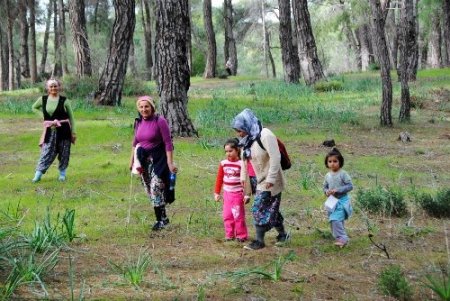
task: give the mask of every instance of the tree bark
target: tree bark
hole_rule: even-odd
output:
[[[129,53],[129,58],[128,63],[130,67],[130,71],[131,75],[133,78],[137,78],[138,76],[138,72],[136,64],[135,49],[134,41],[132,39],[131,42]]]
[[[142,24],[144,32],[145,54],[145,58],[146,68],[144,76],[145,80],[152,80],[152,70],[153,66],[152,49],[153,49],[152,42],[152,30],[151,21],[150,6],[147,0],[141,0],[141,16]]]
[[[0,91],[4,91],[8,85],[8,55],[9,57],[7,43],[5,43],[5,35],[2,29],[0,29]]]
[[[57,0],[53,0],[53,18],[54,40],[54,50],[55,58],[53,70],[52,75],[54,77],[60,77],[63,75],[62,62],[62,53],[60,45],[59,29],[58,20],[58,7]]]
[[[400,26],[398,18],[399,18],[397,11],[399,10],[398,3],[399,2],[395,2],[394,5],[395,7],[389,11],[387,15],[385,28],[389,50],[391,67],[398,70],[398,50],[399,44]]]
[[[292,4],[293,8],[293,13],[296,26],[299,58],[301,70],[305,81],[307,85],[311,85],[325,77],[323,72],[321,63],[317,54],[317,49],[311,25],[309,11],[308,12],[307,0],[293,0]]]
[[[68,74],[69,74],[68,64],[67,57],[67,46],[65,18],[65,12],[64,1],[62,0],[57,0],[59,1],[58,8],[59,19],[58,26],[58,30],[60,42],[61,50],[61,56],[63,71],[63,75]]]
[[[370,4],[372,16],[371,20],[372,24],[372,31],[373,39],[375,43],[374,47],[379,61],[382,85],[382,101],[380,113],[380,124],[383,126],[392,126],[392,117],[391,113],[392,107],[392,83],[390,73],[390,64],[388,48],[385,36],[385,25],[386,11],[389,5],[389,0],[384,2],[383,7],[379,0],[370,0]]]
[[[99,81],[99,89],[97,92],[98,103],[102,105],[117,106],[121,106],[122,91],[126,73],[130,47],[131,46],[135,25],[135,0],[114,0],[113,2],[116,14],[112,31],[107,62]]]
[[[36,40],[36,30],[35,26],[36,20],[36,5],[35,0],[28,0],[29,9],[30,13],[30,19],[29,24],[30,28],[30,45],[31,49],[30,62],[30,70],[31,82],[36,84],[37,80],[37,61]]]
[[[237,73],[238,63],[236,46],[236,42],[234,37],[233,28],[233,13],[232,0],[224,0],[224,32],[225,30],[224,55],[225,61],[226,63],[229,59],[231,63],[231,75],[236,75]]]
[[[187,0],[157,0],[156,44],[156,65],[158,69],[158,77],[157,82],[161,113],[167,119],[173,136],[191,136],[198,135],[188,115],[187,105],[188,101],[188,97],[187,93],[190,86],[190,72],[188,64],[187,49],[186,39],[190,21],[189,16]]]
[[[212,19],[212,13],[211,0],[204,0],[203,4],[204,26],[207,42],[207,57],[205,69],[204,74],[204,78],[214,78],[216,75],[216,69],[217,49],[214,29]]]
[[[27,0],[18,0],[18,16],[20,27],[20,58],[21,72],[23,77],[28,78],[30,77],[29,50],[28,44],[29,30],[29,26],[27,16],[28,9],[27,4]]]
[[[190,75],[193,75],[193,69],[192,50],[192,35],[191,22],[192,18],[191,13],[191,0],[187,0],[188,6],[188,13],[189,21],[187,25],[188,27],[186,33],[187,35],[186,40],[187,46],[186,44],[188,62],[188,66],[190,71]]]
[[[443,10],[442,8],[443,14],[443,33],[444,47],[446,55],[445,67],[446,66],[450,66],[450,0],[443,0]]]
[[[265,44],[266,42],[266,47],[265,47],[267,50],[268,60],[270,61],[272,76],[272,78],[276,78],[276,70],[275,61],[272,54],[270,43],[270,33],[266,30],[265,35],[266,33]]]
[[[293,34],[291,20],[291,13],[290,0],[278,0],[279,8],[279,36],[281,49],[282,61],[284,72],[284,81],[287,83],[294,83],[298,84],[300,76],[300,69],[297,49],[294,47],[293,40]]]
[[[87,76],[92,76],[92,69],[91,60],[90,49],[88,41],[88,35],[86,25],[85,8],[84,1],[74,0],[70,0],[69,5],[69,15],[73,39],[72,41],[74,49],[75,54],[76,66],[76,74],[78,77]]]
[[[40,64],[39,73],[41,77],[44,76],[48,52],[48,45],[49,35],[51,23],[51,19],[53,8],[53,2],[56,0],[49,0],[49,2],[47,8],[47,12],[46,23],[43,41],[43,47],[41,60]]]
[[[414,15],[414,0],[402,0],[401,9],[401,15],[399,45],[399,50],[400,54],[399,59],[399,68],[398,68],[401,85],[401,104],[399,118],[401,122],[410,120],[410,109],[411,105],[408,81],[409,77],[408,69],[409,71],[414,63],[414,55],[417,36],[416,35],[416,27]]]
[[[432,15],[431,26],[430,40],[429,47],[429,64],[431,68],[442,68],[442,58],[441,47],[442,43],[441,34],[441,24],[440,11],[436,8]]]
[[[15,65],[14,67],[15,59],[14,51],[13,36],[13,31],[16,15],[17,17],[17,11],[12,5],[11,0],[6,0],[7,22],[7,31],[8,57],[8,88],[10,91],[14,90],[15,84],[14,86]]]

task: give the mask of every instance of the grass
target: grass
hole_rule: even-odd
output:
[[[73,147],[66,183],[58,183],[57,167],[53,165],[38,184],[30,183],[40,151],[37,144],[42,129],[38,119],[29,108],[40,93],[38,89],[0,93],[0,184],[2,195],[0,202],[0,250],[14,250],[12,243],[22,235],[33,233],[36,220],[43,229],[48,207],[53,213],[61,212],[57,233],[64,236],[65,243],[54,269],[40,278],[50,299],[69,299],[80,298],[101,300],[123,298],[150,300],[245,300],[250,298],[272,300],[316,300],[334,298],[353,300],[380,300],[384,296],[376,289],[377,277],[385,267],[392,263],[400,265],[412,281],[414,299],[431,299],[431,290],[420,284],[424,271],[437,262],[447,261],[446,232],[442,220],[431,218],[410,198],[410,190],[433,195],[448,186],[450,163],[446,159],[450,153],[449,142],[443,137],[449,130],[450,115],[444,106],[435,106],[432,91],[450,90],[449,69],[419,72],[418,83],[411,85],[413,95],[420,95],[423,106],[412,111],[412,123],[400,124],[394,119],[394,128],[388,129],[379,127],[380,86],[377,72],[343,75],[335,79],[342,83],[342,91],[316,92],[303,85],[286,85],[278,81],[268,81],[257,78],[233,77],[226,80],[193,79],[190,91],[189,114],[200,134],[200,138],[175,138],[175,161],[178,166],[176,201],[167,210],[171,223],[168,229],[155,233],[150,231],[154,218],[152,208],[137,178],[130,177],[128,168],[135,97],[124,97],[122,108],[94,107],[83,98],[71,98],[75,108],[78,141]],[[250,107],[261,117],[263,124],[273,130],[287,146],[294,166],[286,172],[287,188],[283,194],[281,207],[287,229],[293,235],[288,247],[274,247],[276,233],[272,230],[267,234],[266,249],[256,252],[242,251],[242,244],[223,245],[224,234],[220,203],[214,202],[212,193],[219,160],[224,159],[223,142],[236,134],[230,127],[232,117],[245,107]],[[351,240],[347,249],[334,248],[325,212],[320,208],[325,200],[321,189],[325,168],[322,160],[328,149],[320,145],[326,139],[335,139],[346,160],[345,168],[352,176],[356,191],[360,188],[369,189],[398,186],[405,192],[406,215],[401,218],[375,213],[356,212],[346,224]],[[121,274],[108,267],[109,260],[125,268],[127,263],[137,263],[143,248],[152,259],[137,285],[125,285]],[[230,277],[216,277],[220,273],[268,266],[273,264],[263,272],[277,276],[278,281],[264,281],[253,274],[244,281],[230,282]],[[19,285],[10,297],[34,299],[44,292],[29,285]],[[297,258],[284,265],[279,275],[273,271],[274,261],[293,250]],[[5,289],[9,274],[0,251],[0,289]],[[368,240],[368,223],[376,241],[387,246],[390,260]],[[401,130],[412,133],[412,142],[405,144],[396,140]],[[398,110],[399,85],[394,82],[394,108]],[[247,220],[250,236],[255,237],[248,205]],[[56,214],[50,218],[50,229],[56,226]],[[155,91],[151,82],[149,91]]]

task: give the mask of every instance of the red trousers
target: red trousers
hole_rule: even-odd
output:
[[[228,239],[234,238],[243,239],[248,239],[248,233],[245,218],[245,213],[244,196],[243,192],[231,192],[223,191],[223,217],[225,232],[225,237]]]

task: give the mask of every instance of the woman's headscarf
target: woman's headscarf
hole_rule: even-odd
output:
[[[142,119],[142,117],[140,113],[139,112],[139,103],[143,101],[145,101],[151,106],[153,111],[152,113],[153,115],[151,116],[155,116],[156,114],[156,107],[154,99],[150,96],[149,95],[145,95],[143,96],[139,96],[136,102],[136,106],[138,110],[138,116],[136,119],[137,121],[141,121]]]
[[[247,135],[241,139],[239,144],[243,149],[244,158],[246,159],[250,157],[251,155],[250,147],[257,138],[259,138],[262,129],[262,125],[261,123],[251,110],[247,108],[237,115],[235,117],[232,123],[232,129],[243,131],[247,133]]]

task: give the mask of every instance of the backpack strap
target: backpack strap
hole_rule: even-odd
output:
[[[256,140],[259,146],[265,151],[266,151],[265,147],[263,145],[261,139],[260,141],[260,137],[259,137],[257,138],[256,139]]]

